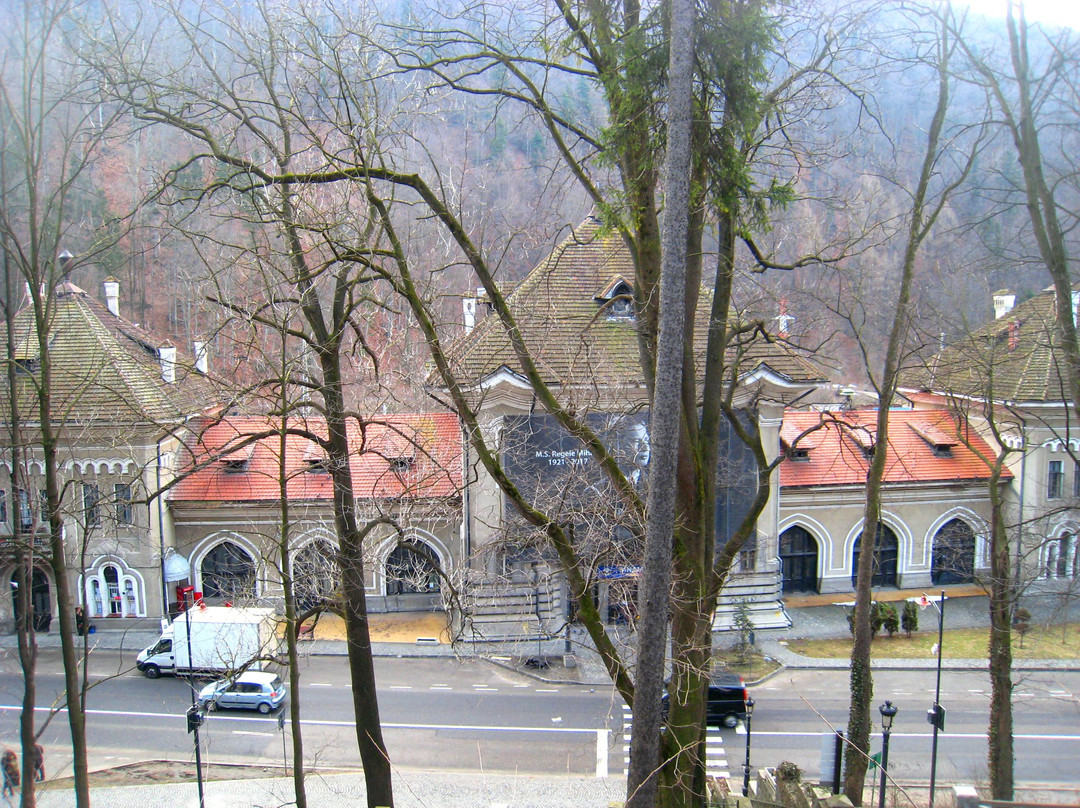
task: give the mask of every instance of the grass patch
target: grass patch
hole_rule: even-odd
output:
[[[763,656],[756,650],[747,655],[744,661],[734,650],[717,650],[713,656],[713,663],[714,671],[718,673],[731,673],[743,676],[746,681],[750,682],[755,681],[780,668],[781,664],[774,660]]]
[[[1033,625],[1022,639],[1014,630],[1012,644],[1014,660],[1035,659],[1080,659],[1080,622],[1045,626]],[[872,657],[878,659],[933,659],[932,647],[937,641],[937,630],[913,633],[910,638],[900,632],[892,638],[879,634],[872,643]],[[987,656],[989,628],[945,630],[943,641],[943,659],[981,659]],[[788,643],[790,650],[808,657],[823,658],[849,658],[851,650],[851,637],[827,640],[793,640]]]

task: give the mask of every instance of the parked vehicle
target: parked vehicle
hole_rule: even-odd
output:
[[[164,629],[158,641],[138,654],[136,666],[149,678],[156,679],[163,673],[173,673],[177,675],[220,674],[246,667],[257,669],[262,667],[257,658],[275,652],[278,641],[275,629],[274,609],[264,608],[196,606],[179,616]]]
[[[225,679],[210,683],[201,690],[198,696],[198,707],[210,711],[221,708],[258,710],[262,714],[267,714],[281,705],[287,694],[287,688],[278,675],[270,672],[248,670],[231,679]]]
[[[709,685],[706,715],[706,723],[710,726],[732,728],[736,727],[740,719],[746,720],[746,703],[748,696],[743,678],[735,674],[720,674]],[[667,693],[663,697],[662,714],[666,718],[668,711],[668,703],[669,697]]]

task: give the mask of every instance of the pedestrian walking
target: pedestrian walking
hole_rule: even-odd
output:
[[[14,796],[15,788],[20,785],[20,773],[17,754],[11,749],[5,749],[0,759],[0,768],[2,768],[3,783],[2,796]]]
[[[87,622],[84,610],[82,606],[76,606],[75,611],[75,623],[76,631],[78,636],[85,636],[87,629]]]
[[[43,747],[39,744],[35,744],[33,749],[34,759],[35,781],[45,781],[44,751]]]

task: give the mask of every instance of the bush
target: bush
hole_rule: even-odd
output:
[[[1021,640],[1020,647],[1024,647],[1023,643],[1025,635],[1031,629],[1031,614],[1026,608],[1020,607],[1014,613],[1012,623],[1014,629],[1020,636]]]
[[[910,639],[911,634],[919,630],[919,610],[917,604],[912,601],[907,601],[904,606],[901,621],[902,628]]]
[[[870,624],[871,638],[875,637],[882,628],[884,624],[884,605],[876,601],[871,604],[870,619]]]
[[[882,604],[883,626],[890,639],[891,639],[900,628],[900,618],[897,609],[891,604]]]

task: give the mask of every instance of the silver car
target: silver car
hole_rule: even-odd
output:
[[[234,679],[222,680],[208,684],[200,692],[198,698],[199,707],[206,710],[214,710],[220,708],[255,709],[266,715],[281,705],[287,694],[287,688],[278,675],[269,672],[257,671],[245,671]]]

